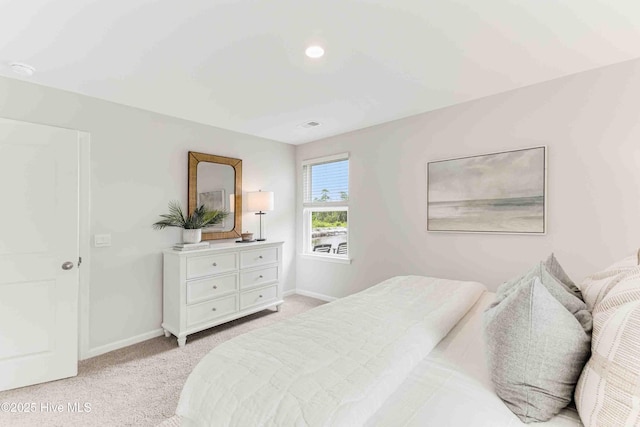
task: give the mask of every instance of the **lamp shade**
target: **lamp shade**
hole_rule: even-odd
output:
[[[235,194],[230,194],[229,197],[229,211],[230,213],[234,213],[235,211]]]
[[[251,192],[247,193],[247,207],[248,211],[255,212],[264,211],[272,211],[274,208],[274,193],[266,191],[259,191],[257,192]]]

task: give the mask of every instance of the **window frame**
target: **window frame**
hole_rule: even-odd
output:
[[[341,153],[333,155],[305,160],[302,163],[302,200],[303,244],[302,256],[308,259],[312,259],[342,263],[351,263],[351,241],[350,234],[351,222],[350,217],[351,181],[350,177],[351,173],[351,166],[349,153]],[[312,212],[326,212],[328,211],[343,211],[347,212],[347,255],[339,255],[331,253],[322,253],[313,251],[311,234],[312,230]],[[347,188],[349,199],[345,200],[326,202],[305,201],[305,197],[311,194],[312,183],[311,174],[312,166],[328,163],[342,161],[348,160],[347,173],[348,179]]]

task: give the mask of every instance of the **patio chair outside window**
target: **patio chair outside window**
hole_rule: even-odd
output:
[[[321,244],[313,247],[313,251],[315,252],[328,253],[331,251],[331,244]]]
[[[344,255],[348,253],[347,248],[348,250],[347,243],[345,242],[341,243],[339,243],[339,244],[336,251],[337,254],[341,254]]]

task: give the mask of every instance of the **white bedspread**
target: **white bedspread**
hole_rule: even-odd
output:
[[[508,408],[495,393],[485,359],[485,347],[482,323],[482,312],[495,300],[495,293],[485,293],[476,304],[459,323],[413,371],[374,416],[369,419],[367,426],[386,427],[505,427],[526,426]],[[583,426],[575,409],[566,408],[557,416],[546,422],[529,424],[530,426],[559,427],[575,427]]]
[[[296,317],[238,337],[215,348],[197,365],[185,384],[176,413],[181,416],[183,426],[359,426],[364,424],[400,385],[408,375],[455,325],[476,302],[485,289],[482,284],[414,276],[394,277],[362,292],[316,308]]]

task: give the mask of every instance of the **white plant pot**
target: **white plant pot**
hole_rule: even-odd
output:
[[[183,242],[186,243],[198,243],[201,241],[201,237],[202,229],[183,229]]]

